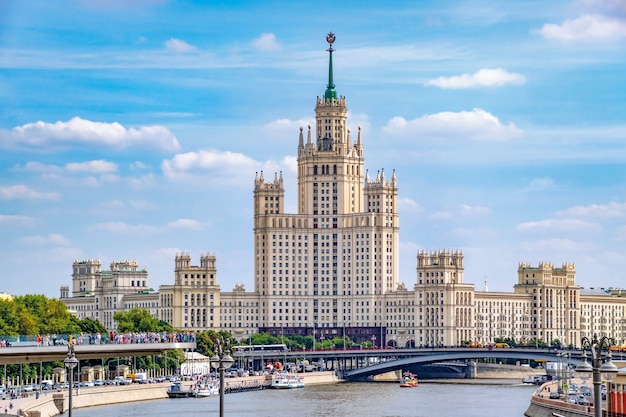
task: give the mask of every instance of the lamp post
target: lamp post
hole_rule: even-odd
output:
[[[72,415],[72,407],[73,385],[73,372],[74,368],[78,365],[78,359],[76,359],[74,352],[74,346],[70,343],[68,346],[68,353],[67,357],[64,361],[64,364],[68,371],[69,377],[69,386],[68,409],[68,416],[71,417]]]
[[[610,347],[610,341],[608,337],[604,336],[599,340],[595,334],[592,340],[584,336],[581,341],[583,352],[580,363],[576,366],[575,370],[579,377],[586,381],[592,376],[594,388],[593,394],[594,400],[594,417],[602,417],[602,398],[601,391],[602,377],[609,383],[617,376],[618,368],[611,362],[611,352],[607,353],[604,363],[602,363],[602,349]],[[587,360],[585,349],[589,349],[591,353],[591,365]]]
[[[224,348],[228,345],[223,338],[215,340],[214,348],[216,352],[210,360],[210,364],[214,369],[219,370],[220,380],[220,389],[219,394],[220,398],[219,411],[219,416],[224,417],[224,371],[232,366],[234,359],[230,355],[229,351]]]

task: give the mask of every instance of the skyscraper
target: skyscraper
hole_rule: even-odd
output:
[[[284,213],[283,175],[276,173],[272,181],[266,181],[262,172],[256,175],[254,193],[254,222],[255,290],[260,296],[260,331],[309,334],[313,332],[333,336],[350,335],[358,330],[363,340],[368,334],[380,334],[384,325],[383,294],[396,289],[398,281],[399,216],[397,212],[397,189],[395,172],[388,178],[382,169],[371,179],[364,167],[364,148],[360,126],[354,141],[348,127],[346,98],[338,95],[334,85],[332,63],[335,37],[331,32],[326,38],[329,45],[328,80],[324,94],[316,99],[314,130],[308,125],[305,141],[304,129],[300,128],[297,149],[298,194],[297,199],[298,214]]]

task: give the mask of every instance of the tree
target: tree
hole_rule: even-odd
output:
[[[123,333],[128,332],[153,332],[170,331],[174,330],[171,326],[157,318],[153,317],[147,309],[139,308],[133,308],[126,312],[116,312],[113,317],[117,324],[118,331]]]
[[[80,328],[80,331],[84,333],[93,334],[99,333],[103,334],[107,334],[107,330],[101,322],[97,320],[88,317],[81,320],[77,320],[77,324]]]
[[[211,330],[207,331],[199,332],[196,335],[196,350],[203,355],[211,357],[216,353],[216,344],[220,340],[224,340],[227,346],[230,346],[234,344],[234,340],[230,332],[226,331],[220,331],[218,332]]]

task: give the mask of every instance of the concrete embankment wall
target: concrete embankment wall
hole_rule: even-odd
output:
[[[519,378],[521,381],[526,375],[530,375],[538,373],[545,373],[544,369],[536,370],[531,368],[513,365],[507,365],[483,363],[475,363],[476,367],[476,371],[474,374],[474,378],[479,379],[515,379]]]
[[[153,400],[168,398],[167,391],[170,386],[167,382],[162,384],[136,384],[124,386],[86,388],[80,390],[79,395],[73,394],[72,399],[73,408],[80,408],[128,402]],[[68,392],[61,393],[47,394],[37,399],[24,403],[21,407],[21,416],[36,417],[52,417],[68,411]],[[301,373],[305,385],[315,385],[342,382],[336,376],[335,372],[329,371],[325,372]],[[261,385],[266,378],[262,377],[236,378],[231,378],[224,380],[231,388],[240,384],[248,384],[252,381],[256,381]]]
[[[142,401],[167,398],[167,391],[170,384],[155,384],[153,385],[133,385],[114,387],[92,388],[80,390],[78,395],[74,394],[72,398],[73,404],[73,408],[79,408],[120,403],[136,401]],[[57,393],[26,403],[21,407],[22,415],[33,417],[52,417],[67,411],[69,401],[67,392],[63,393]]]
[[[524,414],[527,417],[553,417],[557,415],[565,417],[591,417],[593,408],[590,407],[567,403],[560,400],[553,400],[540,398],[535,395],[532,396],[530,405]]]

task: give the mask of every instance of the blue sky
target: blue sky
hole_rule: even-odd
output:
[[[417,250],[461,249],[465,254],[466,280],[482,291],[486,277],[490,291],[513,291],[519,263],[575,263],[578,284],[585,287],[623,287],[626,258],[626,0],[540,1],[334,2],[110,0],[0,1],[0,293],[41,293],[58,298],[58,286],[70,284],[73,259],[100,258],[106,268],[112,260],[134,259],[148,269],[151,287],[173,283],[174,254],[189,251],[195,265],[204,251],[217,254],[219,282],[227,292],[238,282],[253,290],[252,192],[255,173],[283,171],[286,183],[286,212],[296,212],[296,151],[299,127],[313,123],[315,98],[324,93],[327,76],[326,33],[335,32],[334,79],[338,93],[348,99],[350,129],[362,128],[368,171],[397,171],[400,201],[400,280],[411,288],[414,282]]]

